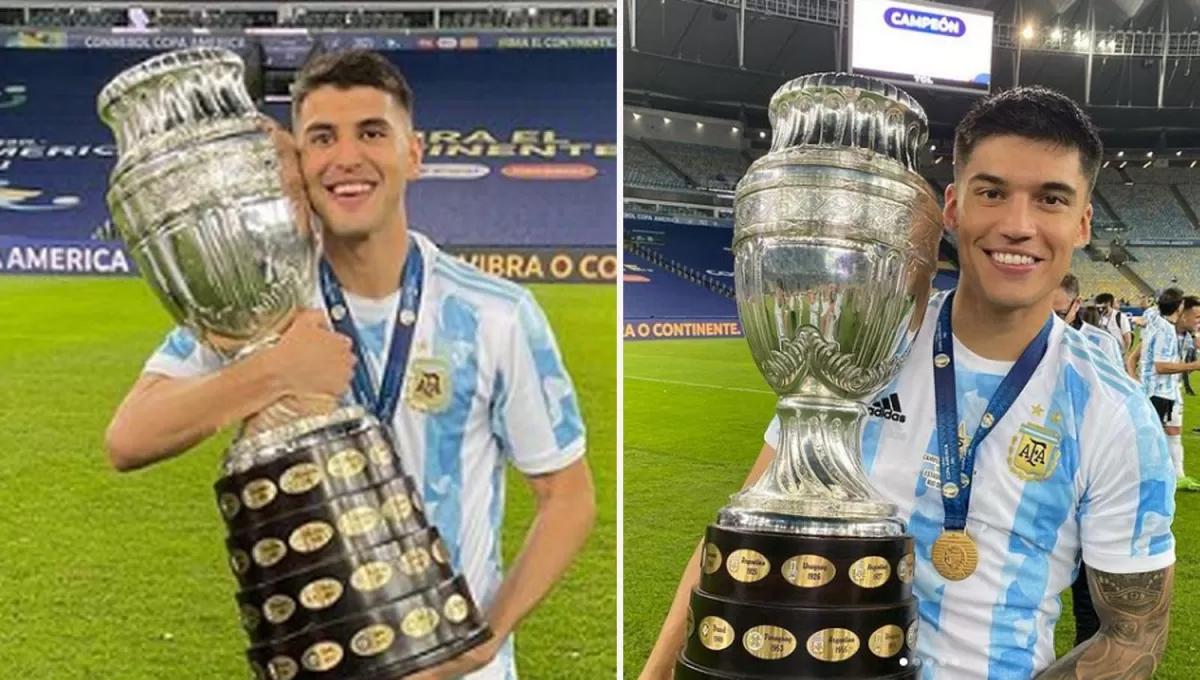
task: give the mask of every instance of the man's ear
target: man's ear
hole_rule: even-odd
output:
[[[952,182],[946,185],[944,196],[944,204],[942,216],[944,228],[951,233],[956,233],[958,227],[956,214],[958,198],[955,184]]]

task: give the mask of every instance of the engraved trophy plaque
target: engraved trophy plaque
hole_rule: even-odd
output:
[[[860,439],[870,399],[897,375],[923,319],[931,291],[942,222],[936,195],[916,170],[918,154],[929,133],[920,104],[898,88],[873,79],[845,74],[813,74],[786,83],[772,97],[769,112],[774,134],[771,151],[752,165],[736,189],[733,247],[738,311],[754,360],[779,399],[780,438],[776,456],[759,481],[732,497],[705,534],[699,584],[690,599],[685,643],[676,664],[675,678],[803,678],[906,679],[920,677],[916,643],[918,612],[912,589],[914,566],[913,541],[895,510],[868,482],[861,461]]]
[[[403,470],[391,431],[363,407],[340,408],[332,399],[311,398],[276,403],[251,420],[226,452],[214,495],[227,528],[226,550],[238,590],[236,602],[249,642],[248,661],[256,679],[388,680],[445,662],[492,637],[463,577],[454,573],[445,543],[425,518],[416,482]],[[280,168],[282,156],[244,85],[244,65],[236,54],[221,49],[195,48],[158,55],[117,75],[98,96],[99,115],[114,134],[120,157],[110,179],[108,202],[118,233],[144,278],[176,323],[228,361],[240,361],[275,342],[297,312],[315,299],[318,247],[302,188]]]

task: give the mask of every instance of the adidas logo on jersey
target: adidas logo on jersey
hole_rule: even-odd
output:
[[[870,405],[868,412],[870,416],[888,419],[900,423],[904,423],[906,418],[902,411],[897,392],[892,394],[877,401]]]

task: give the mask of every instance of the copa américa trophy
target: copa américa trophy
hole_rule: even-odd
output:
[[[929,135],[925,112],[911,96],[882,80],[824,72],[786,82],[773,96],[768,110],[774,134],[770,152],[753,163],[736,188],[733,249],[738,314],[753,357],[767,383],[778,394],[779,444],[771,465],[757,482],[732,497],[705,534],[700,583],[691,595],[684,646],[677,661],[675,678],[803,678],[906,679],[920,677],[916,646],[918,611],[913,593],[914,547],[896,508],[873,489],[862,467],[860,439],[870,399],[896,376],[921,323],[933,285],[942,221],[936,195],[917,171],[918,156]]]

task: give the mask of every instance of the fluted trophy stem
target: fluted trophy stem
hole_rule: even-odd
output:
[[[894,504],[879,500],[879,495],[866,479],[857,451],[866,415],[865,407],[852,401],[830,397],[785,396],[779,400],[777,407],[780,437],[774,458],[758,480],[731,498],[722,515],[732,524],[743,527],[782,530],[810,530],[812,523],[807,519],[820,519],[835,523],[838,533],[853,533],[859,535],[895,535],[901,533],[903,525],[893,519],[897,509]],[[780,516],[798,518],[790,523]]]

